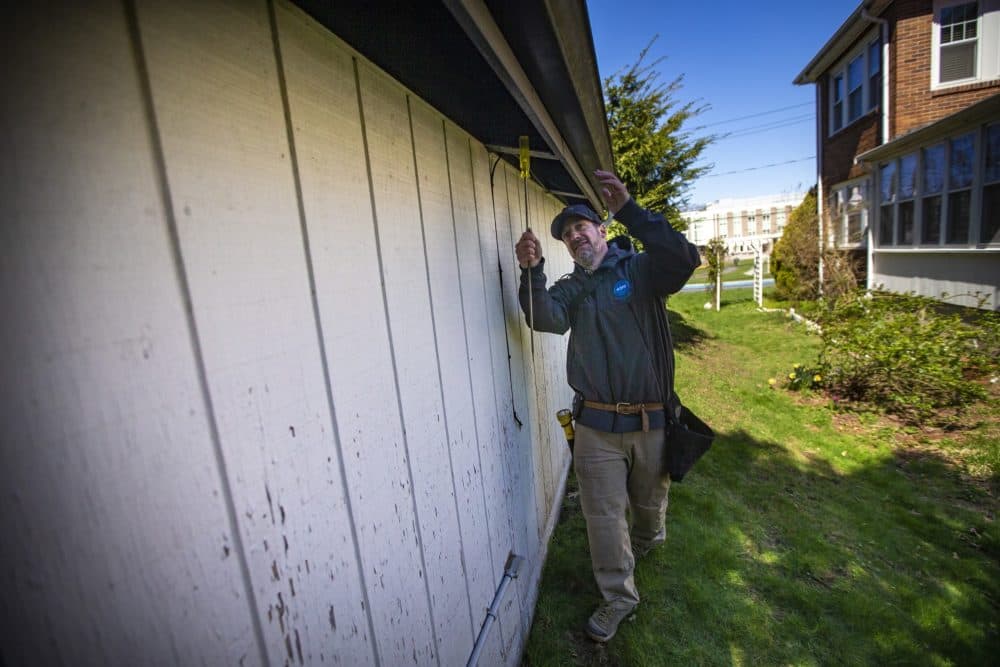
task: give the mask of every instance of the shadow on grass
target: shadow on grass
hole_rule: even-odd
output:
[[[680,312],[667,308],[667,315],[675,350],[686,350],[695,348],[702,344],[709,336],[706,332],[690,323]]]
[[[580,630],[599,599],[590,568],[585,529],[572,478],[563,505],[563,516],[552,540],[524,665],[825,664],[991,664],[998,650],[997,607],[1000,594],[996,529],[990,525],[996,499],[986,499],[987,508],[968,500],[948,478],[947,463],[928,458],[916,466],[891,457],[831,464],[830,455],[792,449],[738,430],[720,434],[713,448],[683,483],[672,485],[667,542],[637,565],[636,578],[643,599],[637,614],[606,647],[588,641]]]

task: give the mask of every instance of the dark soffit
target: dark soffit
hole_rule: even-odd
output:
[[[293,0],[301,9],[484,144],[516,148],[519,135],[528,135],[532,150],[555,152],[480,51],[444,3],[437,0]],[[611,167],[610,145],[588,18],[583,0],[553,0],[551,9],[546,2],[487,0],[486,6],[565,141],[570,156],[593,183],[592,170]],[[586,198],[564,161],[532,158],[532,177],[548,190],[559,193],[574,193],[580,199]],[[516,165],[516,156],[503,158]],[[575,198],[559,194],[564,202]]]

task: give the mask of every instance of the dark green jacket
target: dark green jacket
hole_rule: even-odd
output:
[[[636,253],[610,245],[601,265],[594,271],[595,288],[570,312],[575,297],[589,285],[591,273],[579,266],[547,289],[543,261],[531,271],[531,291],[534,304],[534,322],[528,322],[535,330],[560,334],[570,330],[567,359],[567,376],[570,386],[585,399],[607,403],[663,402],[673,395],[673,352],[668,329],[663,322],[665,297],[677,291],[684,285],[700,262],[697,248],[663,218],[640,207],[631,199],[615,217],[644,245],[644,252]],[[578,416],[579,422],[596,429],[609,432],[641,430],[640,417],[587,410]],[[522,270],[519,299],[523,311],[530,320],[528,277],[529,270]],[[650,414],[650,428],[662,428],[664,419],[662,412]],[[665,378],[670,387],[662,387]]]

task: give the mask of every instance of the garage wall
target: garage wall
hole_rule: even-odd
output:
[[[0,198],[3,208],[0,305],[9,316],[0,341],[3,526],[0,658],[6,664],[462,664],[469,655],[510,553],[527,557],[488,640],[482,664],[516,664],[532,618],[540,571],[569,460],[554,411],[570,404],[564,377],[565,338],[530,335],[517,306],[513,245],[526,223],[543,231],[561,204],[529,182],[527,197],[516,170],[288,3],[135,1],[17,7],[3,29],[9,63],[0,134]],[[552,278],[571,269],[564,252],[541,233]]]

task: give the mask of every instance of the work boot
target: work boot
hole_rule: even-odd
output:
[[[637,561],[645,556],[655,548],[664,543],[664,539],[660,538],[649,542],[638,540],[632,540],[631,545],[634,559]]]
[[[585,632],[594,641],[603,643],[609,641],[616,633],[621,622],[632,614],[636,608],[637,604],[621,600],[615,600],[601,604],[590,617],[585,627]]]

